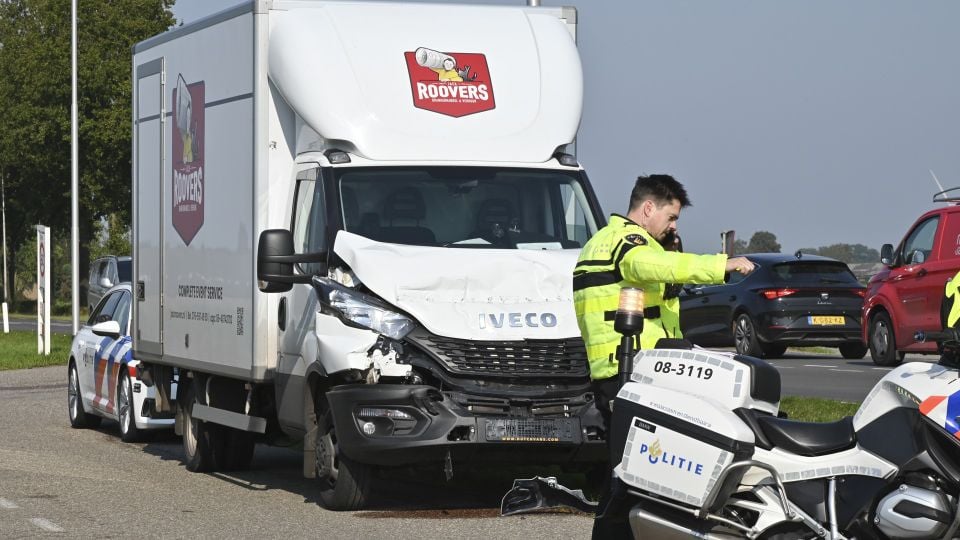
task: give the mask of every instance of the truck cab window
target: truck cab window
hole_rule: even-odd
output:
[[[582,188],[579,173],[541,169],[519,169],[483,167],[389,167],[366,168],[337,169],[344,226],[347,231],[378,241],[398,244],[460,248],[533,249],[579,249],[596,230],[596,220]]]
[[[300,172],[297,176],[294,225],[293,230],[294,248],[297,253],[313,253],[327,250],[326,233],[327,220],[325,201],[323,195],[322,183],[318,179],[318,168]],[[305,274],[313,274],[322,272],[322,263],[302,263],[297,265],[300,271]]]
[[[919,263],[923,261],[929,260],[933,247],[934,240],[939,221],[939,216],[934,216],[920,223],[910,234],[904,243],[900,255],[902,263],[907,265]],[[915,254],[918,251],[922,252],[922,260]]]

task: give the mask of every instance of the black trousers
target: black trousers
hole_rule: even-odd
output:
[[[633,536],[628,521],[629,506],[625,504],[626,495],[621,482],[612,478],[613,464],[620,461],[620,456],[611,456],[605,469],[604,481],[601,489],[602,493],[594,522],[592,534],[592,539],[632,540]],[[603,420],[604,435],[609,445],[609,437],[612,415],[612,404],[620,387],[618,375],[607,379],[593,380],[591,384],[596,406]]]

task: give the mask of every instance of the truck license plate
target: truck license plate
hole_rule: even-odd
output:
[[[485,419],[484,433],[486,441],[547,443],[556,442],[578,442],[580,438],[580,427],[579,420],[574,418],[540,419],[501,419]]]
[[[807,318],[810,325],[818,325],[822,326],[831,325],[845,325],[845,320],[844,316],[811,316]]]

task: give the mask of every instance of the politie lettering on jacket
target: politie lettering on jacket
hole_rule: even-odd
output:
[[[648,462],[653,465],[660,464],[697,475],[702,477],[703,469],[703,464],[677,454],[668,452],[662,449],[658,438],[651,446],[641,442],[640,455],[646,454]]]
[[[479,325],[480,329],[510,327],[514,328],[529,327],[555,327],[557,324],[557,318],[555,314],[547,312],[541,313],[522,313],[518,312],[482,313],[479,313]]]

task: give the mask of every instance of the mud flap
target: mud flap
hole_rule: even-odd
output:
[[[515,479],[512,488],[504,496],[501,503],[501,516],[506,516],[533,512],[543,509],[566,507],[592,514],[596,511],[598,504],[587,500],[581,489],[571,490],[559,484],[554,476],[544,478],[539,476],[529,479]]]
[[[316,478],[316,457],[315,453],[316,445],[316,436],[319,428],[316,425],[304,435],[303,444],[303,477],[311,479]]]

